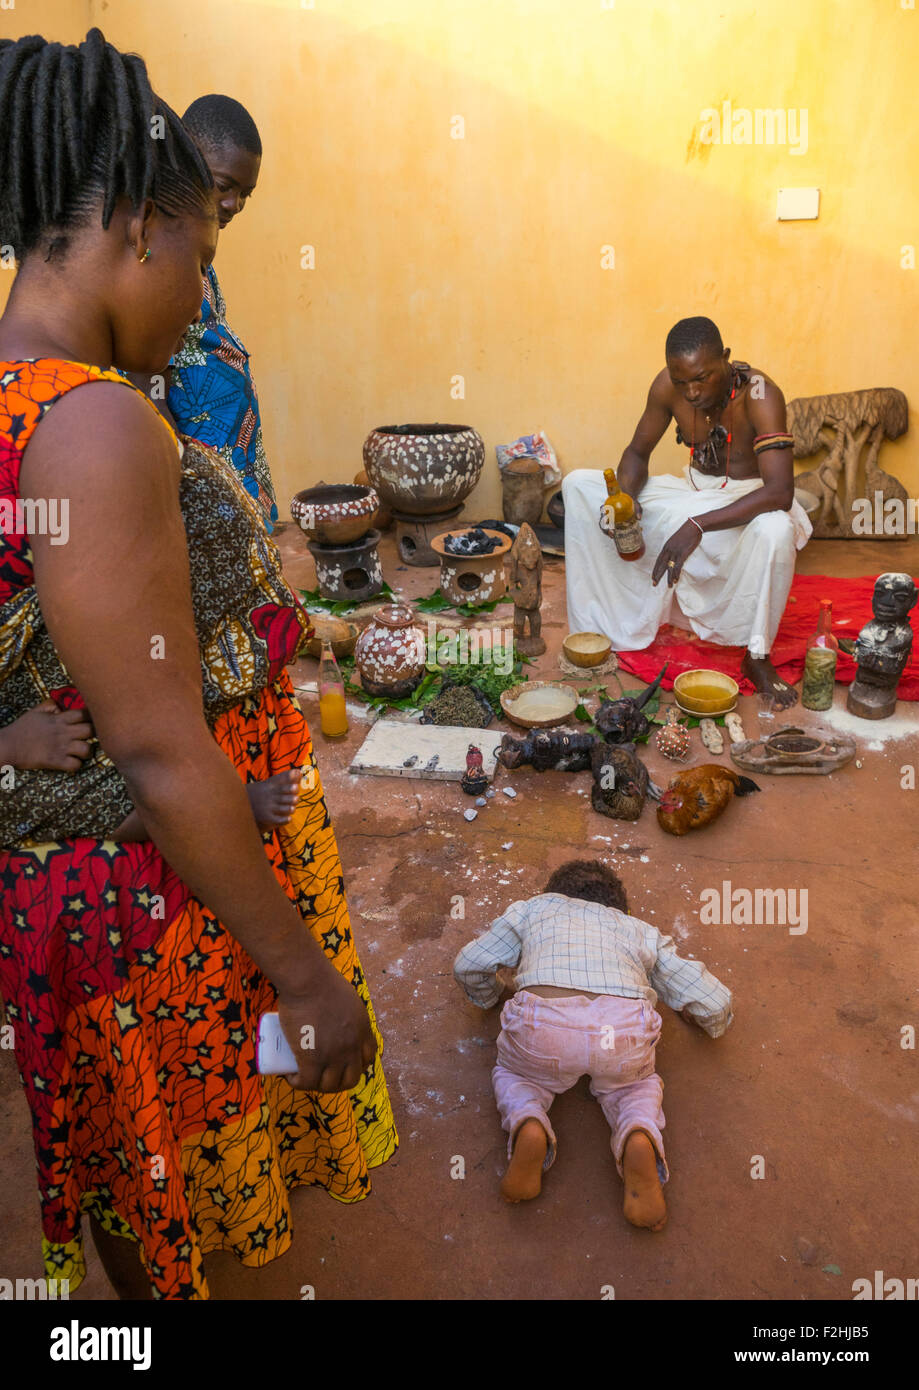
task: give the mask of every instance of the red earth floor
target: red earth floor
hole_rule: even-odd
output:
[[[374,1174],[370,1199],[347,1207],[309,1188],[294,1194],[295,1238],[290,1252],[262,1271],[245,1270],[227,1255],[207,1261],[215,1297],[298,1300],[305,1284],[321,1299],[597,1299],[612,1284],[617,1299],[852,1299],[852,1282],[881,1268],[889,1278],[918,1276],[919,1220],[915,1158],[919,1109],[918,1053],[900,1046],[905,1025],[919,1026],[914,847],[919,791],[904,789],[902,769],[919,763],[919,705],[900,705],[898,715],[916,715],[913,736],[883,742],[870,726],[859,759],[831,777],[762,778],[762,794],[732,805],[713,826],[679,841],[662,834],[650,807],[635,825],[603,819],[589,808],[589,774],[499,773],[519,793],[515,801],[499,794],[472,825],[461,816],[468,803],[454,784],[350,776],[346,766],[370,726],[354,706],[350,736],[334,745],[317,736],[317,753],[337,831],[358,944],[386,1042],[385,1064],[403,1144],[396,1158]],[[660,1006],[665,1021],[657,1064],[666,1086],[669,1225],[658,1235],[627,1226],[604,1118],[583,1080],[552,1108],[560,1149],[539,1200],[510,1208],[498,1196],[506,1149],[489,1086],[499,1014],[469,1005],[451,977],[454,954],[510,901],[541,891],[549,872],[568,857],[597,854],[621,872],[634,913],[673,934],[682,952],[699,957],[735,991],[735,1024],[715,1042]],[[0,1052],[1,1273],[14,1278],[40,1275],[38,1207],[27,1111],[10,1052]],[[808,930],[798,935],[781,926],[700,925],[700,893],[727,880],[737,887],[808,890]],[[813,542],[799,559],[807,572],[862,574],[919,567],[919,542]],[[544,632],[550,647],[536,671],[553,675],[565,626],[563,560],[549,560],[545,572]],[[434,590],[436,571],[400,568],[389,536],[383,544],[384,573],[410,597]],[[292,582],[311,587],[314,573],[301,534],[289,525],[279,536]],[[98,1260],[88,1248],[89,1274],[76,1300],[110,1297]],[[673,769],[651,748],[646,759],[658,782]],[[757,723],[752,699],[739,703],[748,733]],[[299,683],[315,680],[315,661],[297,665]],[[318,728],[316,696],[303,694],[304,711]],[[465,918],[450,914],[459,894]]]

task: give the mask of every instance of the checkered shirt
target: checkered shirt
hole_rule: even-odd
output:
[[[484,1009],[497,1003],[501,992],[495,973],[500,966],[516,967],[516,988],[541,985],[648,1000],[653,1006],[659,998],[676,1011],[686,1010],[713,1038],[722,1035],[732,1020],[732,993],[698,961],[680,958],[671,939],[650,924],[615,909],[560,894],[548,893],[512,903],[484,934],[464,947],[454,962],[454,976],[472,1002]]]

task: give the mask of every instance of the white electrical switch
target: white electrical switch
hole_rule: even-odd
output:
[[[777,199],[777,220],[811,220],[818,219],[820,190],[816,188],[779,188]]]

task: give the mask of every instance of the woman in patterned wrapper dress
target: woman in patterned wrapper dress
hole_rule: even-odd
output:
[[[107,1273],[121,1297],[207,1298],[207,1252],[230,1249],[246,1264],[263,1266],[291,1243],[289,1188],[316,1183],[345,1203],[367,1195],[370,1169],[390,1157],[397,1141],[377,1050],[380,1042],[352,937],[338,856],[306,728],[284,669],[301,647],[307,621],[286,585],[257,509],[215,453],[195,445],[184,452],[152,404],[118,374],[161,372],[196,307],[218,233],[209,171],[173,112],[153,96],[141,59],[120,54],[94,29],[78,49],[31,38],[0,44],[0,240],[15,247],[19,269],[0,327],[0,510],[0,540],[0,724],[51,698],[64,709],[88,709],[96,737],[77,772],[16,774],[17,844],[0,853],[0,986],[34,1122],[46,1273],[75,1287],[84,1275],[81,1218],[85,1212]],[[291,820],[260,837],[242,784],[298,769],[307,771]],[[274,1007],[301,1062],[293,1079],[259,1077],[254,1053],[258,1017]],[[110,836],[135,812],[150,839],[118,843]],[[39,523],[51,498],[67,521],[56,536]],[[53,841],[44,832],[67,818],[80,837]]]

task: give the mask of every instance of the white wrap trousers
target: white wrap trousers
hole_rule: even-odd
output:
[[[690,484],[688,467],[683,476],[661,475],[649,479],[640,495],[645,553],[639,561],[622,561],[611,538],[601,532],[598,522],[608,492],[601,470],[575,470],[563,480],[568,621],[570,631],[596,631],[609,637],[616,651],[636,651],[648,647],[664,622],[691,628],[700,637],[723,645],[748,647],[754,656],[768,656],[783,613],[794,572],[796,550],[803,548],[813,529],[797,499],[789,511],[776,510],[762,513],[743,526],[706,533],[685,563],[676,585],[671,590],[665,577],[653,588],[650,575],[664,542],[690,517],[719,509],[762,486],[761,479],[731,480],[722,488],[722,479],[693,472],[698,491]]]

